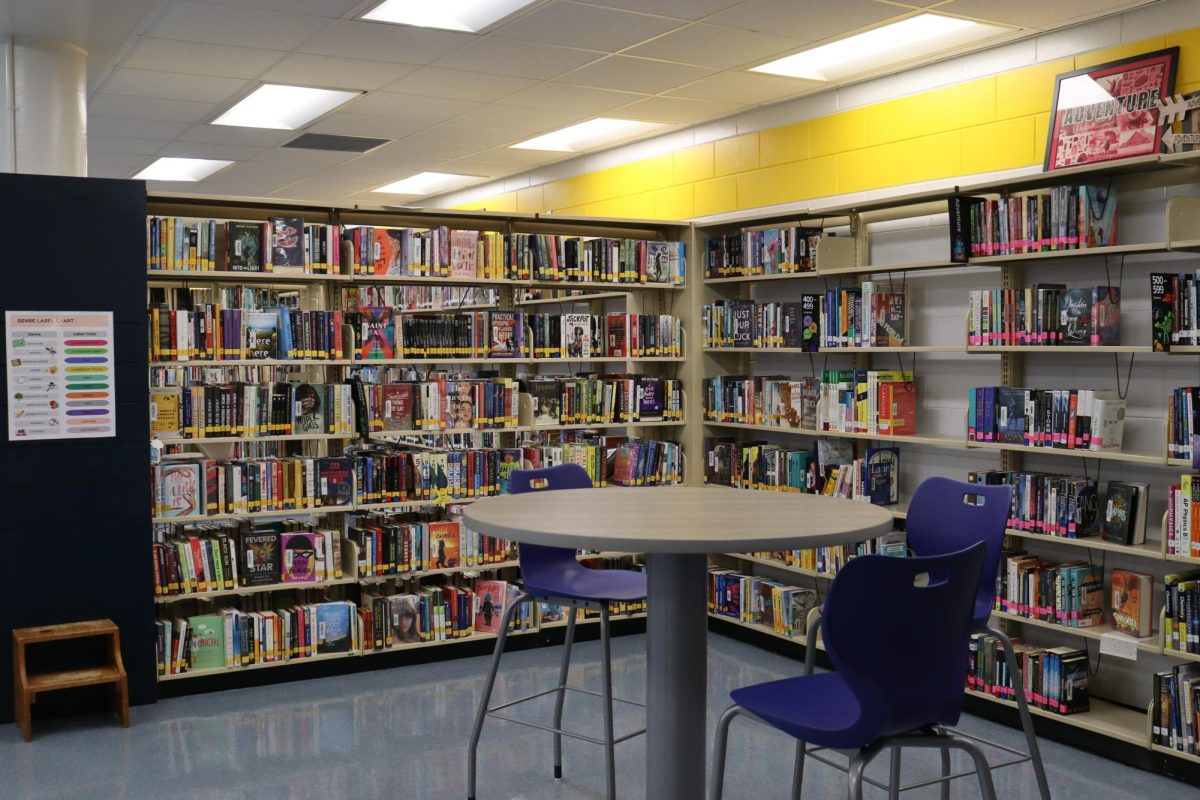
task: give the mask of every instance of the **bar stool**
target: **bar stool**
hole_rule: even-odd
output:
[[[722,799],[727,739],[733,719],[744,714],[798,739],[792,797],[801,798],[805,754],[847,770],[850,800],[862,800],[865,768],[883,749],[903,746],[939,749],[942,753],[944,773],[948,772],[949,748],[964,750],[973,760],[983,799],[996,800],[987,759],[975,744],[942,728],[957,721],[963,701],[962,682],[967,660],[967,626],[986,549],[982,542],[954,554],[904,559],[875,555],[861,556],[850,561],[832,583],[825,608],[826,648],[836,672],[773,681],[732,691],[733,704],[719,722],[714,751],[711,800]],[[826,759],[821,750],[850,750],[848,767]],[[942,782],[958,777],[944,774]]]
[[[572,549],[522,544],[518,550],[524,591],[504,610],[485,687],[477,709],[468,753],[468,799],[476,799],[477,748],[485,719],[489,716],[551,732],[554,736],[554,779],[562,778],[561,740],[565,736],[603,745],[605,750],[607,799],[615,800],[615,744],[645,733],[644,728],[618,737],[614,737],[609,612],[609,602],[644,600],[647,594],[646,574],[630,570],[594,570],[581,565]],[[518,607],[531,600],[560,604],[567,608],[567,628],[558,684],[553,688],[490,708],[490,700],[511,621]],[[602,689],[599,693],[567,685],[567,680],[576,622],[576,611],[580,608],[598,610],[600,615]],[[565,464],[549,468],[511,471],[509,478],[511,493],[592,488],[592,482],[585,469],[576,464]],[[602,739],[562,730],[562,713],[567,690],[602,697],[604,706],[604,732]],[[496,712],[552,693],[556,695],[553,727],[516,719]],[[644,704],[620,700],[633,706]]]

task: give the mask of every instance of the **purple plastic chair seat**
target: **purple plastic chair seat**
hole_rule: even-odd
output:
[[[839,673],[823,673],[812,676],[789,678],[745,687],[731,692],[731,700],[755,716],[800,740],[838,749],[864,747],[870,744],[872,739],[863,735],[861,727],[862,711],[858,698]]]

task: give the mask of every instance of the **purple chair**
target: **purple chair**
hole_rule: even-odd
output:
[[[554,779],[562,778],[561,737],[566,736],[602,745],[605,749],[607,799],[615,800],[615,744],[645,733],[642,729],[614,738],[609,613],[609,602],[643,600],[647,594],[647,580],[644,573],[628,570],[594,570],[581,565],[572,549],[523,544],[518,549],[524,591],[504,611],[485,688],[478,707],[469,748],[468,765],[468,799],[476,800],[477,748],[485,718],[491,716],[554,733]],[[532,599],[563,605],[568,609],[564,652],[557,686],[533,695],[488,708],[510,624],[517,608]],[[599,609],[602,656],[602,691],[598,693],[567,685],[571,651],[574,638],[576,609]],[[592,482],[585,469],[576,464],[565,464],[549,468],[512,471],[508,477],[511,493],[592,488]],[[604,701],[604,736],[600,739],[563,730],[561,726],[565,695],[568,690],[601,697]],[[557,694],[552,728],[498,714],[499,710],[551,694]],[[631,701],[620,701],[641,706]]]
[[[747,715],[794,737],[800,742],[793,780],[793,797],[800,798],[806,745],[852,751],[848,768],[850,800],[861,800],[865,767],[885,748],[901,746],[936,748],[947,758],[949,749],[961,749],[972,757],[984,800],[996,800],[987,759],[970,740],[940,730],[939,726],[954,724],[960,715],[967,658],[968,629],[986,549],[981,542],[959,552],[930,557],[900,558],[864,555],[849,562],[832,583],[824,609],[825,646],[836,671],[769,682],[732,691],[733,704],[719,722],[715,747],[710,800],[721,800],[729,726],[736,716]]]

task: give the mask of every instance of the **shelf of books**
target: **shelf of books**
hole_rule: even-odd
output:
[[[866,202],[734,219],[697,228],[695,249],[704,259],[698,320],[701,338],[695,424],[704,432],[704,480],[741,490],[813,492],[891,508],[903,529],[909,492],[929,474],[1015,487],[1001,572],[1003,602],[993,619],[1022,636],[1027,671],[1053,666],[1066,683],[1035,688],[1035,714],[1148,750],[1197,760],[1194,725],[1172,710],[1172,702],[1200,696],[1200,651],[1192,615],[1200,593],[1200,478],[1177,474],[1156,485],[1147,475],[1191,466],[1200,435],[1200,387],[1176,388],[1162,400],[1130,395],[1145,380],[1174,381],[1184,357],[1200,354],[1197,278],[1180,258],[1200,243],[1200,199],[1161,189],[1193,182],[1195,155],[1159,156],[905,194],[878,193]],[[863,553],[904,553],[902,532],[853,547],[715,556],[714,572],[737,583],[738,609],[709,608],[713,618],[802,644],[796,621],[847,560]],[[1003,674],[992,650],[973,663],[967,695],[1014,707],[1011,688],[993,685]],[[1141,654],[1136,692],[1090,675],[1088,660],[1117,658],[1102,647]],[[1149,693],[1153,679],[1153,727],[1144,708],[1104,699]],[[1024,469],[1024,460],[1050,455],[1063,465]],[[1118,220],[1118,198],[1126,196],[1137,210]],[[814,354],[846,356],[848,362],[812,361]],[[993,386],[976,388],[984,370],[993,370]],[[921,358],[925,354],[963,354],[972,358]],[[797,278],[826,278],[818,288]],[[1122,324],[1122,288],[1130,309]],[[956,308],[967,324],[955,331]]]
[[[475,535],[460,524],[462,505],[507,491],[510,470],[571,462],[585,466],[598,488],[666,485],[685,481],[683,446],[688,325],[692,324],[685,272],[686,225],[514,215],[360,211],[150,198],[147,234],[154,554],[160,680],[169,681],[488,639],[517,588],[516,543]],[[530,606],[516,622],[517,633],[556,627],[564,609]],[[580,554],[600,566],[636,566],[633,554]],[[639,616],[645,609],[620,608],[615,619]]]

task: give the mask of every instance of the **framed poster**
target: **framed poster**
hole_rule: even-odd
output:
[[[52,311],[6,311],[6,367],[9,441],[106,437],[115,437],[115,386],[113,313],[109,311],[58,312]]]
[[[1175,47],[1060,74],[1056,80],[1044,167],[1047,171],[1159,153],[1161,149],[1162,124],[1159,101],[1172,95],[1180,48]]]

